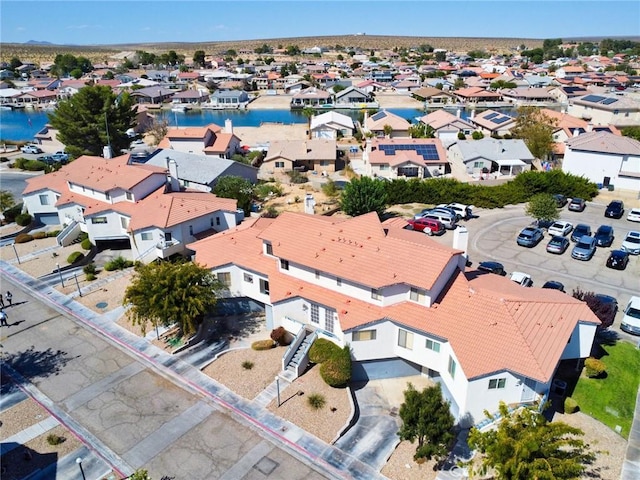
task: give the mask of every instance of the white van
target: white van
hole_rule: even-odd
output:
[[[421,217],[440,221],[443,224],[445,228],[451,230],[455,229],[457,225],[457,221],[455,216],[447,212],[439,211],[432,211],[425,214]]]

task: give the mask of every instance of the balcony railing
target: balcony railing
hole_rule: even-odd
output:
[[[162,259],[167,258],[177,253],[182,253],[183,249],[182,243],[174,239],[169,241],[162,241],[155,245],[157,257]]]

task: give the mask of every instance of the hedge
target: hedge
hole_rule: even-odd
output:
[[[319,364],[324,362],[331,357],[336,355],[340,352],[340,348],[334,343],[326,339],[322,338],[317,338],[312,345],[309,351],[309,360],[313,363]]]
[[[351,355],[349,347],[345,346],[343,349],[339,350],[337,354],[333,355],[320,365],[320,375],[327,384],[332,387],[341,387],[347,385],[351,378]]]
[[[274,348],[276,344],[273,340],[269,339],[267,340],[262,340],[256,341],[251,344],[251,348],[256,351],[267,350]]]
[[[576,412],[580,409],[579,408],[577,401],[571,397],[566,397],[564,403],[564,413],[571,414]]]
[[[449,178],[394,180],[385,183],[388,205],[414,203],[434,204],[454,202],[463,203],[485,208],[500,208],[510,204],[518,204],[527,202],[533,195],[540,193],[547,193],[551,194],[560,193],[568,197],[578,197],[590,200],[597,196],[598,190],[597,185],[584,177],[565,173],[560,170],[554,170],[547,172],[530,171],[521,173],[512,180],[503,184],[495,186],[487,186],[480,184],[463,183]]]
[[[3,212],[5,219],[8,223],[11,223],[15,221],[17,216],[22,212],[23,205],[24,204],[20,203],[8,209]]]
[[[122,270],[134,266],[134,262],[126,259],[121,256],[119,256],[104,264],[104,271],[109,271]]]
[[[84,253],[77,251],[70,254],[67,259],[67,263],[72,264],[77,262],[83,259],[84,257]]]
[[[47,235],[46,232],[42,231],[38,231],[38,232],[33,233],[33,238],[36,239],[42,239],[46,238]]]
[[[93,246],[89,238],[87,238],[81,241],[81,247],[85,250],[90,250],[92,247]]]
[[[13,241],[17,244],[26,243],[31,241],[34,239],[32,235],[24,233],[20,233],[22,234],[18,234]]]

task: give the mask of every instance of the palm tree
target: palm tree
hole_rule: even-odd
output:
[[[315,113],[315,110],[311,107],[307,107],[303,108],[302,113],[307,119],[308,123],[308,127],[307,131],[308,135],[308,138],[311,139],[311,129],[310,124],[311,126],[311,120]]]
[[[15,201],[12,193],[6,190],[0,190],[0,212],[2,212],[12,207],[15,203]]]

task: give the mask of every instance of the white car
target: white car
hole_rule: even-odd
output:
[[[524,287],[532,287],[533,283],[533,281],[530,275],[526,273],[516,271],[511,274],[510,279],[516,283]]]
[[[436,208],[442,208],[442,207],[454,210],[462,219],[469,219],[472,215],[472,206],[462,204],[458,203],[450,203],[448,204],[441,204],[436,206]]]
[[[625,239],[622,243],[621,250],[625,251],[632,255],[640,255],[640,232],[636,231],[630,231],[627,235]]]
[[[626,332],[634,334],[640,335],[640,297],[636,296],[632,296],[630,300],[626,308],[625,308],[623,317],[621,321],[621,329]]]
[[[573,224],[567,221],[555,221],[548,229],[548,233],[555,236],[565,236],[573,230]]]
[[[640,208],[634,208],[629,211],[627,217],[625,218],[629,221],[636,222],[640,222]]]
[[[26,145],[21,148],[21,152],[23,153],[30,154],[36,154],[43,153],[42,149],[36,145]]]

